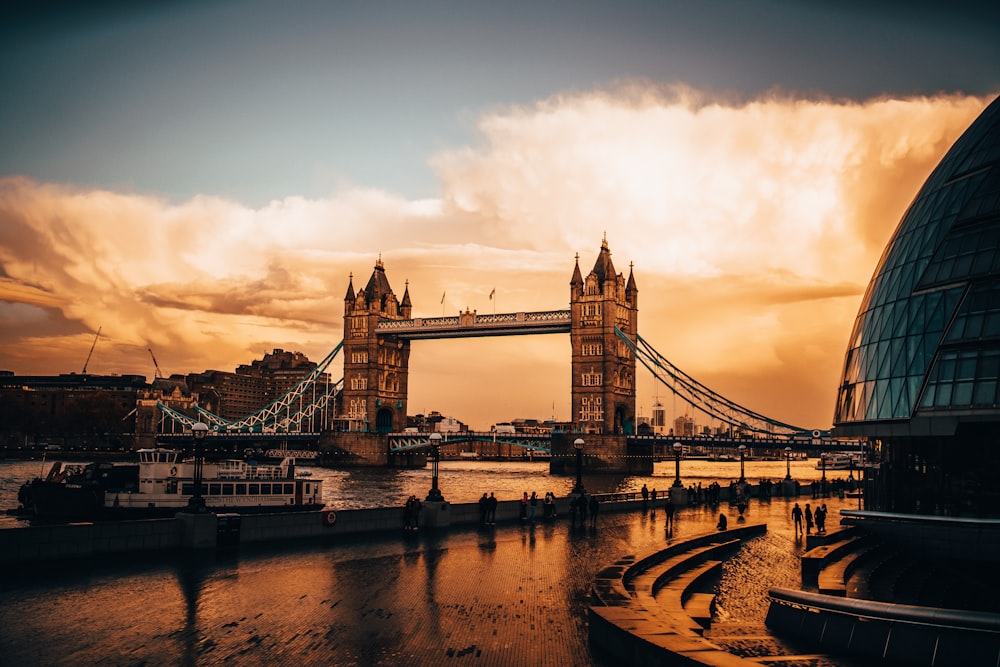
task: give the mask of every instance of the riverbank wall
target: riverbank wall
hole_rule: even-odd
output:
[[[172,518],[37,525],[0,529],[0,565],[16,565],[73,559],[236,546],[242,544],[305,540],[335,541],[344,537],[402,531],[404,524],[403,509],[399,507],[378,508],[247,514],[179,513]],[[480,522],[478,503],[456,504],[426,501],[418,519],[422,530],[474,529]],[[600,513],[641,511],[644,503],[637,492],[598,494]],[[495,517],[496,524],[512,524],[520,522],[520,500],[503,500],[498,502]],[[544,518],[542,502],[537,507],[536,522],[569,521],[571,496],[556,499],[556,517]],[[660,499],[646,504],[649,509],[661,511],[666,500]],[[810,496],[810,484],[796,490],[806,498]],[[721,502],[730,502],[728,487],[721,490]],[[678,509],[686,506],[686,492],[682,502],[675,503]],[[757,496],[757,488],[751,487],[748,495]]]
[[[342,537],[403,531],[403,508],[381,508],[254,514],[200,514],[178,513],[174,518],[139,520],[37,525],[0,530],[0,565],[13,565],[107,556],[236,546],[241,544],[304,540],[335,541]],[[478,503],[457,504],[424,502],[419,521],[422,530],[476,527],[480,521]],[[639,511],[643,503],[632,494],[611,494],[601,501],[601,512]],[[497,524],[520,522],[520,501],[499,501],[495,518]],[[557,499],[557,517],[548,520],[568,522],[571,497]],[[544,521],[540,502],[535,522]]]

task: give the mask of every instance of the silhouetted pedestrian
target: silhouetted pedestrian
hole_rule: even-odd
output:
[[[491,492],[488,500],[488,504],[487,523],[490,525],[495,525],[495,518],[498,501],[495,497],[494,493]]]
[[[591,527],[596,527],[599,508],[599,502],[595,495],[591,495],[589,501],[589,507],[591,523]]]
[[[480,526],[485,526],[487,522],[489,501],[486,491],[482,496],[479,500],[479,522]]]
[[[793,520],[795,536],[797,536],[803,531],[803,513],[801,508],[798,503],[795,503],[791,513]]]
[[[642,504],[642,508],[645,513],[647,509],[649,495],[649,491],[645,483],[644,483],[641,490]]]

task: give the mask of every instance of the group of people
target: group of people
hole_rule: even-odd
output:
[[[809,503],[806,503],[804,511],[797,502],[791,511],[796,536],[803,533],[803,518],[805,523],[804,534],[810,534],[815,523],[816,530],[817,534],[826,534],[825,522],[827,515],[827,508],[825,503],[818,505],[814,512]]]
[[[479,501],[479,526],[495,525],[495,515],[498,501],[493,493],[490,493],[488,497],[485,491]]]
[[[419,526],[419,514],[422,508],[420,500],[414,495],[410,495],[404,506],[404,530],[418,530]]]
[[[599,508],[599,501],[595,496],[582,493],[572,499],[570,508],[571,514],[571,525],[575,528],[579,515],[581,527],[586,526],[589,514],[591,527],[596,527]]]

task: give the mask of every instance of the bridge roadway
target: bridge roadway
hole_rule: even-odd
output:
[[[587,616],[591,588],[598,572],[624,557],[714,530],[720,510],[736,525],[736,510],[727,505],[679,510],[673,534],[666,533],[663,511],[601,512],[596,529],[572,529],[563,504],[556,521],[533,526],[502,517],[495,527],[408,531],[398,528],[386,534],[312,542],[299,540],[273,545],[242,545],[237,552],[214,551],[176,558],[171,554],[99,562],[79,561],[0,572],[0,663],[14,667],[33,665],[217,665],[462,666],[613,667],[591,652],[588,643]],[[717,600],[721,615],[745,627],[749,635],[765,635],[766,591],[771,586],[797,586],[802,540],[795,541],[789,512],[794,498],[750,503],[747,522],[768,524],[746,564],[732,569],[733,580]],[[855,501],[829,498],[831,517]],[[830,667],[831,662],[796,663]]]
[[[418,318],[407,320],[383,320],[378,323],[376,332],[381,335],[391,335],[397,338],[408,340],[476,337],[489,336],[558,333],[569,333],[571,326],[571,314],[569,310],[524,312],[497,314],[480,314],[467,311],[458,315],[438,318]]]

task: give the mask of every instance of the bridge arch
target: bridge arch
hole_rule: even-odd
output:
[[[394,421],[394,414],[392,410],[387,408],[380,408],[376,414],[374,423],[376,432],[381,433],[389,433],[394,431],[393,425]]]

